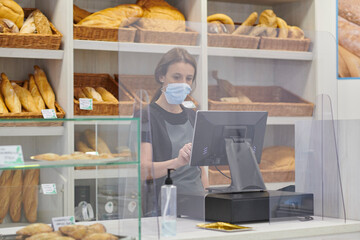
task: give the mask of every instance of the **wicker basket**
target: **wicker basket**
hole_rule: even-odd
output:
[[[259,47],[259,49],[276,50],[298,51],[308,51],[310,46],[311,40],[307,38],[303,39],[287,39],[268,37],[261,37]]]
[[[0,47],[7,48],[24,48],[41,49],[45,49],[58,50],[60,47],[62,35],[54,26],[50,21],[50,26],[52,30],[53,34],[52,35],[40,34],[34,34],[12,33],[0,33]],[[26,17],[36,9],[29,8],[25,8],[24,13]]]
[[[73,38],[75,39],[86,40],[109,41],[122,42],[134,42],[135,37],[136,29],[132,27],[126,28],[115,28],[95,27],[91,27],[78,25],[74,24],[73,27],[74,34]]]
[[[100,74],[78,73],[74,73],[74,88],[79,87],[85,87],[89,86],[94,88],[99,87],[103,87],[115,96],[119,101],[119,103],[102,102],[98,103],[93,103],[93,110],[84,110],[80,109],[79,101],[74,98],[74,115],[121,115],[128,116],[133,114],[134,99],[108,74]]]
[[[241,103],[221,102],[219,98],[225,97],[229,97],[224,94],[217,85],[209,87],[208,97],[209,95],[208,104],[209,110],[226,110],[249,111],[267,111],[270,116],[312,116],[314,104],[309,102],[290,92],[278,86],[235,86],[235,90],[240,92],[249,98],[253,103]]]
[[[216,34],[208,33],[208,46],[213,47],[221,47],[236,48],[257,49],[259,44],[260,38],[260,37],[249,36],[243,35],[223,34]]]
[[[181,45],[196,45],[197,43],[198,36],[199,36],[198,32],[189,29],[188,28],[186,32],[169,32],[159,31],[147,30],[143,29],[140,27],[136,26],[137,28],[136,36],[135,38],[135,42],[144,43],[170,44]]]
[[[148,95],[149,99],[148,100],[151,101],[151,100],[154,96],[161,85],[155,81],[155,79],[153,75],[120,75],[120,80],[118,75],[116,73],[115,78],[119,83],[121,85],[131,94],[131,96],[135,98],[138,103],[140,103],[140,97],[139,97],[137,92],[142,89],[146,91]],[[192,101],[197,108],[198,108],[199,105],[197,101],[190,95],[189,94],[185,100],[188,101]],[[145,100],[143,98],[142,104],[146,104],[147,100]]]

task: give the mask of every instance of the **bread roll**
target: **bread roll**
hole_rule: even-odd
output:
[[[46,107],[43,99],[36,85],[34,77],[31,73],[29,76],[29,90],[32,96],[36,106],[39,111],[40,111],[47,108]]]
[[[100,223],[96,223],[94,224],[93,224],[89,226],[88,225],[87,231],[87,235],[89,235],[95,233],[105,233],[106,231],[106,229],[104,225]]]
[[[6,19],[0,19],[0,33],[18,33],[19,31],[19,30],[16,24],[10,20]]]
[[[143,16],[143,9],[137,5],[133,4],[122,4],[112,8],[108,8],[94,13],[86,17],[79,22],[78,25],[87,26],[94,26],[107,27],[116,28],[128,26],[138,20],[139,17]]]
[[[21,103],[12,86],[10,82],[5,73],[1,73],[1,79],[2,77],[1,86],[1,92],[8,110],[13,113],[20,113],[21,111]]]
[[[86,87],[82,88],[82,89],[87,98],[90,98],[97,102],[103,102],[103,100],[101,96],[94,88],[90,87]]]
[[[82,152],[86,153],[87,152],[95,152],[95,150],[89,147],[88,147],[86,143],[82,141],[77,141],[76,144],[76,150]]]
[[[96,139],[95,134],[95,132],[91,130],[86,130],[84,133],[89,146],[99,153],[111,153],[111,152],[104,140],[100,137],[98,135]]]
[[[10,197],[11,187],[13,172],[10,170],[3,170],[0,177],[0,223],[2,223],[4,219],[8,212],[10,203]]]
[[[1,91],[0,92],[0,114],[3,113],[7,113],[9,112],[5,104],[4,100],[2,96]]]
[[[266,27],[275,28],[277,27],[277,19],[275,13],[274,14],[273,10],[267,9],[268,10],[264,10],[260,15],[259,20],[259,24],[262,24],[266,26]]]
[[[78,100],[81,98],[87,98],[85,94],[81,88],[75,88],[74,91],[74,97]]]
[[[69,236],[76,239],[83,239],[86,235],[87,230],[87,226],[81,225],[66,225],[68,226],[63,226],[59,228],[60,232],[64,235]]]
[[[108,102],[117,103],[119,102],[111,93],[104,88],[102,87],[97,87],[96,90],[101,96],[102,100]]]
[[[52,232],[53,231],[52,227],[47,224],[41,223],[34,223],[36,224],[31,224],[21,229],[16,232],[17,235],[30,236],[36,235],[36,234]],[[27,171],[29,171],[28,169]]]
[[[359,57],[360,57],[360,40],[359,42],[360,36],[360,26],[349,21],[339,16],[338,19],[338,38],[339,44],[351,52]]]
[[[177,9],[169,4],[164,0],[138,0],[136,3],[144,9],[144,13],[143,16],[137,23],[140,27],[145,29],[157,31],[170,31],[177,32],[175,31],[184,32],[186,29],[185,18],[183,14]]]
[[[37,218],[38,198],[38,190],[39,180],[40,170],[38,169],[28,169],[26,170],[25,171],[24,177],[23,192],[23,206],[24,214],[28,222],[32,223],[36,222]]]
[[[88,235],[82,240],[116,240],[119,238],[109,233],[95,233],[93,234]]]
[[[249,15],[249,17],[232,33],[234,34],[245,35],[249,33],[252,29],[258,17],[258,13],[256,12],[254,12]]]
[[[34,77],[36,85],[37,86],[42,97],[46,105],[49,109],[54,109],[55,111],[55,95],[47,79],[46,75],[43,70],[39,67],[35,65],[34,68],[35,70]]]
[[[279,32],[278,37],[281,38],[287,38],[288,36],[288,26],[285,20],[281,19],[282,18],[277,17],[277,27],[279,28]]]
[[[13,85],[14,90],[20,101],[22,106],[26,111],[31,112],[39,112],[39,110],[36,105],[34,100],[30,92],[26,89],[22,87],[21,87],[15,83]]]
[[[356,23],[354,24],[360,25],[360,2],[357,0],[338,0],[338,15],[346,19],[351,22]]]
[[[20,169],[14,171],[11,184],[10,199],[10,216],[13,222],[19,222],[21,218],[22,198],[23,177],[23,171]]]
[[[30,237],[26,238],[26,240],[50,240],[50,239],[52,240],[57,239],[55,238],[61,236],[61,233],[59,232],[48,232],[46,233],[41,233],[33,235]]]
[[[351,78],[352,77],[360,77],[360,58],[353,54],[351,52],[339,45],[338,47],[339,55],[341,55],[349,72]],[[339,73],[341,69],[342,68],[339,68]],[[340,61],[339,59],[339,63],[340,65]]]
[[[295,39],[304,39],[305,35],[303,31],[303,30],[296,26],[288,26],[288,38]]]
[[[26,20],[23,25],[21,29],[20,28],[20,33],[28,33],[32,34],[36,33],[36,27],[35,22],[34,15],[31,13]]]
[[[83,9],[78,7],[77,5],[73,4],[73,19],[74,23],[78,23],[79,22],[86,17],[90,15],[91,15],[91,13]]]
[[[231,33],[233,32],[235,28],[233,20],[227,15],[219,13],[216,14],[214,14],[207,17],[207,22],[210,23],[214,21],[218,21],[225,25],[228,31],[226,32]]]
[[[229,33],[228,29],[226,27],[222,22],[218,21],[213,21],[208,23],[208,33],[215,33],[219,34],[224,33]]]
[[[11,0],[0,0],[0,18],[8,19],[15,23],[19,29],[22,27],[24,19],[24,12],[21,6],[16,3],[15,1]]]
[[[44,34],[51,35],[52,33],[51,26],[50,28],[50,23],[46,16],[39,10],[38,9],[32,12],[32,13],[34,17],[34,24],[35,22],[36,30],[37,34]]]

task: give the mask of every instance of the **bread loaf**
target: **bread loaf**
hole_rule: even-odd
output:
[[[79,239],[79,240],[83,239],[86,235],[87,229],[87,227],[83,225],[66,225],[68,226],[63,226],[59,228],[60,231],[63,235],[71,237],[75,239]]]
[[[108,91],[104,88],[102,87],[97,87],[96,90],[101,96],[102,100],[107,102],[118,103],[118,100]]]
[[[112,8],[108,8],[94,13],[86,17],[79,22],[78,25],[87,26],[95,26],[116,28],[128,26],[138,20],[139,17],[143,16],[143,9],[137,5],[133,4],[122,4]]]
[[[76,150],[82,152],[86,153],[87,152],[95,152],[95,150],[89,147],[88,147],[86,143],[82,141],[77,141],[76,144]]]
[[[36,30],[37,34],[44,34],[51,35],[52,33],[51,26],[50,28],[50,23],[46,16],[39,10],[38,9],[32,12],[32,13],[34,17],[34,24],[35,22]]]
[[[19,29],[22,27],[24,19],[24,12],[21,6],[16,3],[15,1],[11,0],[0,0],[0,18],[8,19],[15,23]]]
[[[0,19],[0,33],[18,33],[19,31],[19,30],[15,23],[10,20],[6,19]]]
[[[3,113],[7,113],[9,112],[5,104],[4,100],[2,96],[1,91],[0,92],[0,114]]]
[[[359,42],[360,36],[360,26],[349,21],[339,16],[338,19],[338,40],[339,44],[351,52],[359,57],[360,57],[360,40]]]
[[[353,54],[351,52],[339,45],[338,47],[339,55],[341,55],[344,61],[344,63],[349,72],[350,77],[360,77],[360,58]],[[343,68],[339,65],[339,74]],[[340,64],[341,63],[339,58],[339,64]]]
[[[37,86],[36,85],[34,77],[31,73],[29,76],[29,90],[32,96],[36,106],[39,111],[40,111],[47,108],[46,107],[43,99],[39,91]]]
[[[10,199],[10,216],[13,222],[19,222],[21,218],[22,198],[23,177],[23,171],[20,169],[14,171],[11,184]]]
[[[37,86],[42,97],[46,105],[49,109],[54,109],[55,111],[55,95],[47,79],[46,75],[43,70],[39,67],[35,65],[34,68],[35,70],[34,77],[36,85]]]
[[[21,107],[21,103],[12,86],[10,82],[5,73],[1,73],[1,79],[2,77],[1,86],[1,91],[2,95],[4,98],[5,103],[9,111],[13,113],[20,113],[22,108]]]
[[[279,32],[278,37],[281,38],[287,38],[288,36],[288,26],[285,20],[281,19],[282,18],[277,17],[277,27],[279,28]]]
[[[30,158],[36,160],[40,160],[53,161],[58,160],[59,156],[60,157],[58,154],[50,153],[43,153],[45,154],[41,154],[34,156],[33,156]]]
[[[264,148],[262,156],[260,165],[259,166],[261,170],[295,170],[295,150],[293,147],[283,146],[273,146],[265,148]]]
[[[357,0],[338,0],[338,15],[346,19],[351,22],[356,23],[354,24],[360,25],[360,2]]]
[[[37,218],[38,198],[38,189],[39,181],[40,169],[27,169],[24,174],[23,195],[23,206],[24,214],[28,222],[32,223],[36,222]]]
[[[170,31],[177,32],[175,31],[184,32],[186,29],[185,18],[183,14],[177,9],[169,4],[164,0],[138,0],[136,3],[144,9],[144,13],[143,16],[137,23],[140,27],[145,29],[157,31]]]
[[[116,240],[119,238],[109,233],[95,233],[93,234],[88,235],[82,240]]]
[[[265,35],[266,37],[266,32],[268,27],[266,25],[262,24],[258,24],[257,26],[253,27],[249,34],[249,36],[261,36]]]
[[[24,23],[21,29],[20,28],[20,33],[28,33],[32,34],[36,33],[36,28],[35,24],[34,15],[32,14],[30,14]]]
[[[0,177],[0,223],[2,223],[4,219],[8,212],[10,203],[10,197],[11,187],[13,172],[10,170],[3,170]]]
[[[82,88],[82,89],[84,93],[87,98],[90,98],[97,102],[103,102],[103,100],[101,96],[94,88],[90,87],[86,87]]]
[[[235,28],[233,20],[227,15],[219,13],[215,14],[214,14],[207,17],[207,22],[210,23],[216,21],[218,21],[225,25],[226,29],[227,29],[227,33],[231,33],[233,32]]]
[[[109,148],[105,142],[101,137],[97,136],[97,138],[96,139],[95,132],[91,130],[86,130],[84,133],[89,146],[99,153],[111,153],[110,149]]]
[[[249,15],[249,16],[233,33],[233,34],[246,35],[252,30],[253,26],[255,23],[258,17],[258,13],[256,12],[254,12]]]
[[[224,33],[229,33],[228,29],[226,27],[222,22],[218,21],[211,21],[213,22],[208,22],[208,33],[215,33],[219,34]]]
[[[338,69],[339,77],[344,78],[351,77],[349,70],[345,61],[339,48],[338,55]],[[339,47],[340,49],[340,44]]]
[[[44,233],[41,233],[33,235],[30,237],[26,238],[26,240],[55,240],[58,238],[56,237],[61,237],[61,233],[59,232],[48,232]],[[71,239],[73,238],[68,238]]]
[[[21,87],[15,83],[13,85],[14,90],[20,101],[22,106],[26,111],[31,112],[39,112],[39,110],[36,105],[34,100],[30,92],[26,89],[22,87]]]
[[[81,98],[87,98],[85,94],[81,88],[75,88],[74,91],[74,95],[75,99],[79,100]]]
[[[73,5],[73,19],[74,23],[78,23],[83,19],[88,16],[92,14],[91,13],[81,8],[74,4]]]
[[[303,31],[303,30],[296,26],[288,26],[288,38],[295,39],[304,39],[305,35]]]
[[[16,232],[17,235],[30,236],[36,235],[36,234],[52,232],[53,231],[52,227],[47,224],[41,223],[34,223],[36,224],[31,224],[17,231]]]
[[[264,26],[272,28],[276,28],[277,26],[277,19],[275,13],[274,14],[273,10],[267,9],[262,12],[259,17],[259,24],[263,24]]]

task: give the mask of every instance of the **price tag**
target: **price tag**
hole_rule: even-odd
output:
[[[89,98],[79,98],[80,108],[80,109],[85,110],[93,110],[93,99]]]
[[[52,218],[52,224],[54,231],[58,231],[60,227],[68,225],[73,225],[75,224],[75,220],[74,216],[67,216],[63,217],[58,217]]]
[[[54,109],[45,109],[41,110],[44,120],[45,119],[56,119],[57,117]]]
[[[185,107],[188,108],[196,108],[196,105],[192,102],[194,101],[185,101],[181,104]]]
[[[44,195],[50,195],[57,194],[56,185],[57,184],[41,184],[42,191]]]
[[[0,146],[0,165],[13,164],[20,164],[24,163],[23,155],[22,151],[22,147],[19,145],[11,145],[7,146]]]

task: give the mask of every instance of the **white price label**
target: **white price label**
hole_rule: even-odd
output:
[[[45,119],[53,119],[57,118],[56,113],[54,109],[45,109],[41,110],[44,120]]]
[[[79,98],[80,108],[80,109],[85,110],[93,110],[93,99],[89,98]]]
[[[0,165],[13,164],[20,164],[24,163],[23,155],[22,151],[22,147],[19,145],[12,145],[8,146],[0,146]]]
[[[42,191],[44,195],[50,195],[57,194],[56,185],[57,184],[41,184]]]
[[[74,216],[67,216],[63,217],[58,217],[52,218],[52,224],[54,231],[58,231],[60,227],[68,225],[73,225],[75,224],[75,220]]]
[[[196,108],[196,105],[192,102],[194,101],[185,101],[181,104],[185,107],[188,108]]]

